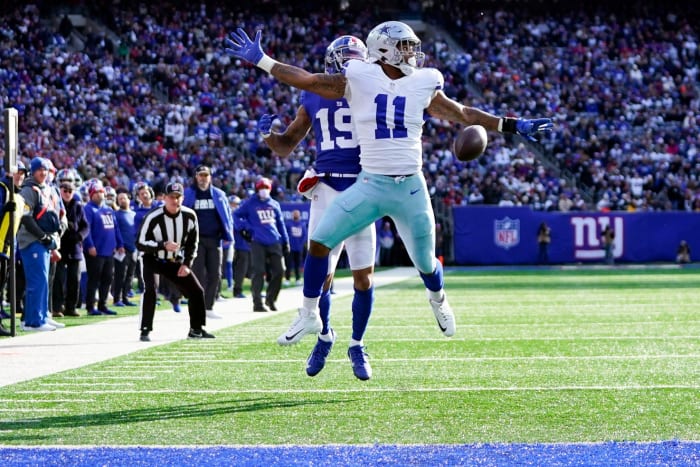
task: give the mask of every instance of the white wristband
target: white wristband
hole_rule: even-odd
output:
[[[278,62],[267,55],[263,55],[263,56],[260,60],[260,61],[255,65],[268,73],[270,73],[273,66],[278,63]]]
[[[500,118],[498,122],[497,132],[502,132],[503,122],[504,122],[504,118]]]

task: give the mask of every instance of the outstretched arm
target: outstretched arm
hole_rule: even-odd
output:
[[[304,107],[300,106],[297,111],[296,117],[286,129],[281,133],[271,132],[271,125],[276,116],[267,114],[263,115],[258,122],[258,128],[262,135],[267,146],[279,155],[286,156],[304,139],[312,125],[312,121]]]
[[[319,73],[310,73],[302,68],[281,63],[264,54],[261,45],[261,30],[257,31],[253,41],[241,27],[230,33],[230,37],[225,40],[227,46],[225,50],[228,54],[251,63],[269,73],[280,81],[297,88],[313,92],[325,98],[336,99],[343,97],[345,90],[346,78],[341,74],[328,75]]]
[[[477,124],[483,126],[486,130],[512,133],[516,133],[535,142],[534,134],[542,132],[552,131],[553,125],[551,118],[528,119],[505,117],[498,117],[489,113],[473,107],[465,106],[447,97],[442,91],[438,91],[426,110],[431,116],[442,119],[467,125]]]
[[[443,91],[438,91],[428,107],[427,110],[430,115],[437,118],[467,125],[479,124],[489,131],[497,131],[500,118],[489,113],[473,107],[465,106],[447,97]]]

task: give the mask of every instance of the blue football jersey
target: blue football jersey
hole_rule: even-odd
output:
[[[345,99],[331,100],[323,98],[313,93],[303,91],[301,95],[301,103],[313,121],[312,126],[316,142],[317,156],[316,154],[315,168],[318,173],[333,173],[358,174],[361,169],[359,156],[360,152],[348,104]]]

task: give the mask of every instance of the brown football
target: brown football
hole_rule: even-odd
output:
[[[457,158],[462,161],[471,161],[477,158],[483,153],[487,145],[488,140],[486,131],[484,127],[480,125],[471,125],[459,131],[454,140],[454,153]]]

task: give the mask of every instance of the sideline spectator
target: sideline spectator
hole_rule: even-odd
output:
[[[233,296],[236,298],[247,298],[243,292],[243,283],[246,278],[251,278],[252,274],[251,265],[251,248],[248,239],[244,238],[240,225],[240,221],[237,220],[234,214],[234,241],[233,272],[234,283],[233,281]],[[234,195],[229,198],[231,204],[231,208],[233,213],[237,210],[241,202],[240,198]]]
[[[116,201],[117,207],[115,214],[118,229],[122,239],[125,251],[124,255],[116,254],[115,257],[114,269],[113,294],[114,305],[118,307],[127,306],[136,306],[136,304],[129,301],[129,292],[131,292],[136,264],[136,259],[137,253],[135,244],[136,234],[135,213],[131,208],[130,198],[128,192],[124,191],[120,191],[117,195]]]
[[[605,263],[609,265],[614,265],[614,253],[613,255],[614,245],[615,233],[610,225],[606,225],[602,233],[601,238],[605,254]]]
[[[686,240],[681,240],[677,250],[676,262],[680,264],[686,264],[691,262],[691,258],[690,256],[691,252],[690,247]]]
[[[283,268],[283,259],[289,248],[289,240],[282,213],[279,203],[269,196],[273,185],[269,179],[263,177],[255,183],[256,194],[243,201],[239,208],[235,211],[234,216],[238,220],[242,230],[250,235],[251,255],[253,273],[251,291],[253,296],[254,312],[265,312],[269,310],[263,305],[262,294],[266,264],[269,265],[268,285],[266,292],[265,303],[270,310],[277,311],[275,304],[282,284]]]
[[[549,226],[544,222],[542,222],[539,227],[537,232],[538,252],[538,264],[549,264],[549,247],[551,240],[551,230]]]
[[[301,220],[301,212],[298,210],[293,210],[291,219],[287,222],[286,226],[289,237],[290,250],[285,261],[285,273],[286,285],[289,285],[292,271],[294,272],[295,278],[295,285],[301,285],[301,268],[303,267],[304,255],[307,239],[307,228],[306,223]]]
[[[199,240],[197,254],[193,264],[193,271],[205,291],[205,297],[206,313],[208,318],[222,318],[213,309],[221,284],[221,274],[223,258],[222,241],[226,244],[233,242],[233,219],[225,192],[211,184],[212,173],[210,167],[201,164],[195,171],[195,182],[185,190],[183,205],[193,210],[197,216],[199,227]]]
[[[51,252],[57,248],[62,231],[66,228],[65,216],[61,216],[60,200],[47,180],[51,164],[49,160],[41,157],[34,157],[30,165],[31,175],[24,181],[20,194],[24,202],[24,211],[17,237],[18,244],[24,265],[25,283],[25,298],[22,331],[52,331],[65,325],[56,322],[49,315],[49,264]]]
[[[73,184],[65,179],[60,182],[59,188],[66,212],[67,228],[61,238],[61,259],[57,264],[53,290],[54,310],[62,311],[64,316],[77,317],[81,315],[77,310],[79,300],[80,282],[80,263],[84,260],[83,249],[83,242],[89,233],[89,226],[85,216],[83,204],[79,196],[75,196],[75,188]]]
[[[116,315],[117,313],[107,307],[107,298],[112,286],[114,271],[114,254],[125,255],[125,250],[114,211],[104,203],[105,190],[100,180],[91,180],[89,184],[89,195],[90,199],[85,208],[85,216],[89,226],[89,233],[84,242],[84,250],[87,254],[85,258],[87,271],[86,308],[88,315]],[[97,307],[95,305],[97,294]]]

